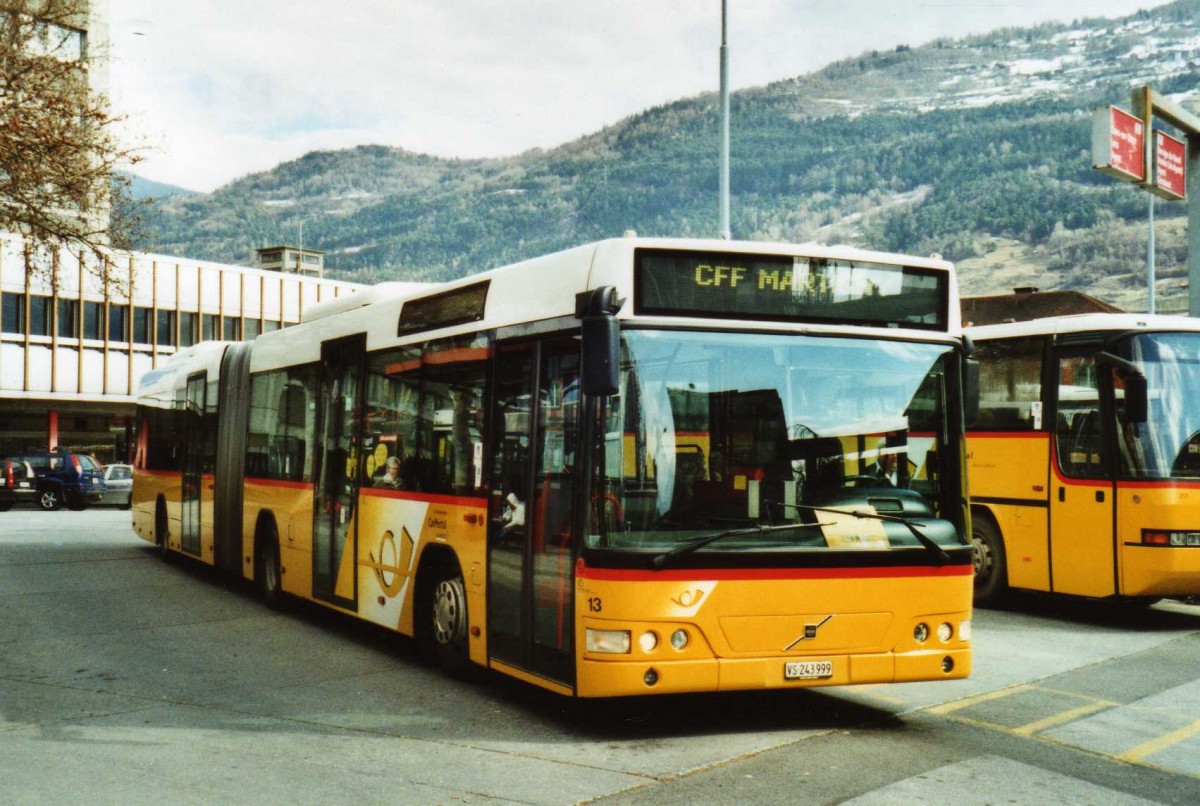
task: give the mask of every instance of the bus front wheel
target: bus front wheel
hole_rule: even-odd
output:
[[[1005,550],[998,528],[986,516],[975,516],[972,525],[972,537],[974,576],[974,598],[976,603],[983,605],[994,605],[1000,602],[1008,589]]]

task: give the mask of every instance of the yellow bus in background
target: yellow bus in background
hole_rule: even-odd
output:
[[[382,285],[317,307],[302,324],[240,344],[200,344],[145,377],[140,393],[133,510],[135,531],[170,557],[184,555],[253,582],[265,598],[299,597],[418,639],[450,672],[485,667],[565,695],[588,697],[955,679],[971,670],[972,557],[964,483],[963,347],[953,266],[943,261],[816,246],[628,237],[604,241],[475,275],[415,295]]]
[[[1011,588],[1140,602],[1200,595],[1200,322],[1190,318],[1133,314],[1090,314],[969,328],[980,367],[980,408],[978,420],[969,426],[968,446],[977,603],[996,602]]]

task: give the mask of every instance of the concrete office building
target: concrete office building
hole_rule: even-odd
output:
[[[94,258],[61,250],[51,273],[28,271],[29,251],[20,237],[0,234],[0,455],[61,447],[91,452],[105,463],[128,458],[137,386],[141,374],[164,363],[177,349],[205,340],[240,340],[303,321],[305,309],[362,287],[354,284],[284,271],[242,267],[142,253],[111,253],[110,282],[103,284]]]
[[[128,458],[136,392],[140,375],[164,363],[176,350],[205,339],[239,340],[302,321],[306,308],[354,290],[356,285],[322,279],[323,253],[281,246],[260,254],[260,268],[256,269],[148,254],[113,252],[102,258],[65,248],[49,255],[15,235],[0,233],[0,455],[62,447],[92,453],[105,463]],[[107,90],[108,68],[105,52],[108,35],[108,0],[74,0],[74,13],[55,24],[45,24],[45,41],[55,47],[56,57],[78,64],[94,91]],[[98,260],[108,261],[111,269],[103,272]],[[35,15],[40,6],[31,2],[26,6]],[[270,256],[275,264],[261,263]]]

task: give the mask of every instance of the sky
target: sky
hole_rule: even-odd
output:
[[[133,170],[145,178],[207,192],[249,173],[267,170],[311,151],[380,144],[443,157],[505,156],[566,143],[651,107],[719,89],[721,0],[234,0],[108,0],[110,15],[109,91],[115,109],[128,117],[127,141],[143,146],[144,159]],[[731,89],[736,90],[813,72],[834,61],[867,52],[1051,21],[1121,16],[1165,3],[1160,0],[728,0],[727,35]]]

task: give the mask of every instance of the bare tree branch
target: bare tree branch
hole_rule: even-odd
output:
[[[94,68],[104,44],[84,42],[87,3],[83,0],[0,0],[0,230],[20,234],[30,243],[99,253],[110,245],[123,246],[119,237],[114,244],[110,215],[113,179],[119,168],[128,168],[140,160],[138,149],[122,146],[114,132],[123,118],[113,113],[106,97],[92,88],[88,71]],[[39,263],[28,268],[34,273],[45,271]]]

